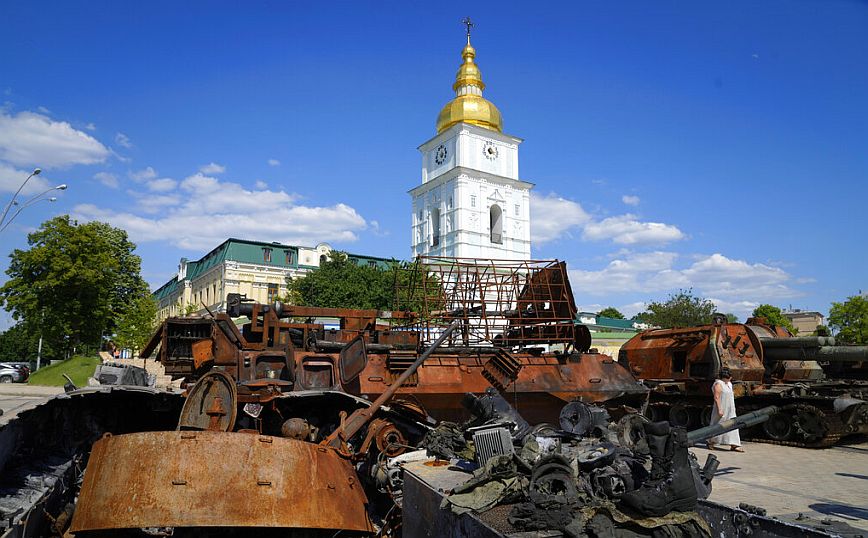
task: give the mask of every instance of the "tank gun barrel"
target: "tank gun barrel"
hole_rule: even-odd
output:
[[[765,359],[769,361],[802,360],[807,360],[840,363],[868,361],[868,346],[836,345],[835,337],[817,336],[806,336],[802,337],[760,337]]]
[[[337,450],[349,439],[353,437],[372,418],[379,408],[383,406],[418,369],[431,354],[447,339],[454,330],[460,326],[460,321],[456,320],[450,324],[425,352],[420,355],[412,365],[408,368],[392,383],[390,387],[375,400],[370,407],[356,410],[326,439],[321,444],[329,446]]]
[[[711,438],[736,429],[745,428],[766,422],[772,414],[778,411],[778,406],[769,406],[759,410],[722,421],[716,424],[694,430],[687,433],[687,439],[690,444]]]
[[[834,337],[814,336],[806,336],[802,337],[787,337],[783,338],[779,337],[759,337],[764,349],[793,348],[815,348],[825,346],[835,346],[836,342]]]

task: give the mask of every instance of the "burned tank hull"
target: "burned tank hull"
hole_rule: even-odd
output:
[[[87,463],[92,444],[108,432],[123,433],[172,429],[177,422],[184,399],[178,394],[145,387],[102,386],[84,388],[56,396],[21,412],[0,427],[0,535],[13,537],[61,535],[69,524],[78,490],[76,486]]]
[[[336,532],[370,534],[374,529],[365,509],[368,499],[350,463],[328,450],[318,450],[317,445],[292,439],[245,433],[202,431],[163,431],[104,437],[94,444],[71,529],[74,534],[86,536],[135,529],[170,527],[177,534],[213,529],[298,529],[330,536]],[[163,454],[159,466],[142,454]]]
[[[653,389],[646,413],[655,420],[669,420],[672,424],[693,427],[709,423],[712,406],[711,386],[720,369],[726,366],[732,373],[738,412],[747,412],[771,405],[779,407],[778,413],[762,426],[747,430],[743,437],[789,445],[819,448],[830,446],[847,435],[868,433],[868,384],[850,380],[830,380],[825,378],[816,358],[821,357],[844,360],[862,351],[852,349],[840,350],[817,338],[797,339],[781,328],[767,325],[761,320],[749,319],[747,324],[730,323],[718,318],[715,324],[688,328],[654,329],[638,334],[622,346],[618,360]]]

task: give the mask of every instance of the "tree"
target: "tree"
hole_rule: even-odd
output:
[[[126,232],[99,222],[80,224],[66,215],[43,222],[39,229],[28,235],[29,250],[13,250],[7,274],[10,278],[0,289],[0,302],[15,320],[23,320],[31,327],[37,327],[56,357],[62,357],[73,348],[83,346],[98,348],[104,335],[112,334],[117,320],[127,311],[132,301],[146,286],[140,275],[140,258],[134,254],[135,245],[128,240]]]
[[[142,349],[154,333],[157,309],[157,303],[147,288],[142,288],[137,295],[132,298],[128,309],[122,313],[118,320],[114,338],[115,343],[121,348],[136,349]]]
[[[37,357],[38,351],[39,332],[38,327],[34,327],[23,321],[19,321],[16,325],[11,326],[7,330],[0,334],[0,361],[23,362],[35,362]],[[50,356],[53,354],[44,341],[42,352],[43,356]]]
[[[334,251],[329,258],[322,262],[319,267],[301,278],[287,278],[288,295],[287,300],[292,304],[333,308],[378,309],[390,309],[394,299],[394,272],[364,265],[356,265],[350,261],[345,253]]]
[[[671,294],[666,302],[652,302],[647,305],[647,312],[642,314],[644,322],[663,328],[682,327],[709,324],[716,309],[714,303],[707,299],[693,296],[691,288],[687,290],[680,290],[675,294]]]
[[[836,331],[836,339],[844,343],[862,345],[868,344],[868,298],[861,295],[850,296],[844,303],[833,302],[830,309],[829,326]]]
[[[597,313],[598,316],[605,317],[613,319],[625,319],[624,315],[614,307],[608,307]]]
[[[726,313],[725,315],[727,319],[727,322],[732,323],[737,323],[739,322],[739,318],[734,314],[730,313]]]
[[[752,317],[763,318],[771,325],[782,326],[788,329],[791,333],[796,334],[797,332],[790,319],[784,316],[780,308],[767,304],[761,304],[753,310]]]

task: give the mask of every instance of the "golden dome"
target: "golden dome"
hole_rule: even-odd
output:
[[[463,122],[502,132],[502,120],[501,113],[494,104],[482,97],[482,91],[485,87],[481,77],[480,71],[474,60],[476,54],[468,36],[468,41],[462,52],[463,62],[456,75],[456,80],[453,86],[457,96],[445,105],[439,114],[436,125],[438,134],[459,122]]]

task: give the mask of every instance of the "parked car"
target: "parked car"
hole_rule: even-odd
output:
[[[5,363],[0,363],[0,383],[26,382],[29,378],[30,372],[29,366],[24,364],[4,362]]]

